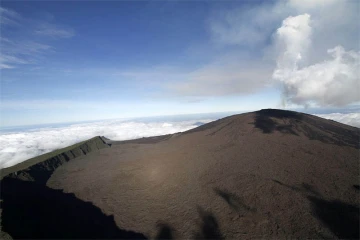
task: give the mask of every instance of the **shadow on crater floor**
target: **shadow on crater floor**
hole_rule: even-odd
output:
[[[223,239],[222,234],[220,230],[218,222],[214,215],[210,212],[204,210],[200,207],[198,205],[198,211],[200,218],[199,231],[194,234],[193,238],[196,239]]]
[[[299,186],[292,186],[281,182],[277,180],[272,180],[276,183],[282,186],[297,192],[301,193],[310,201],[312,214],[315,217],[334,234],[341,239],[359,239],[359,207],[343,202],[339,200],[330,200],[324,199],[320,193],[311,185],[303,183]]]
[[[219,196],[234,210],[238,212],[241,211],[245,211],[256,212],[256,209],[249,206],[245,204],[243,200],[240,197],[233,193],[231,193],[225,190],[221,190],[217,188],[214,188],[214,192]]]
[[[332,231],[335,235],[341,239],[359,239],[359,207],[351,205],[337,200],[329,201],[314,197],[309,196],[308,198],[312,205],[313,213],[318,219]]]
[[[173,229],[170,225],[163,223],[161,223],[157,225],[158,229],[158,232],[156,237],[154,238],[158,240],[167,239],[173,239]]]
[[[1,181],[1,189],[2,229],[15,239],[70,239],[74,239],[78,238],[87,239],[147,239],[143,234],[119,229],[115,223],[113,216],[107,216],[98,208],[91,203],[82,201],[76,198],[74,194],[70,194],[64,193],[60,190],[55,190],[43,185],[16,179],[6,178]]]

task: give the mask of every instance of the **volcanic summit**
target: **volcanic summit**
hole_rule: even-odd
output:
[[[97,137],[41,158],[32,159],[1,171],[1,229],[3,238],[52,238],[199,239],[249,239],[310,238],[314,239],[337,238],[359,238],[359,149],[360,129],[310,115],[291,111],[266,109],[260,111],[230,116],[181,133],[124,141],[112,141],[104,137]]]

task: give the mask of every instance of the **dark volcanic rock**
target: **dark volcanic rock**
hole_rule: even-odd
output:
[[[100,138],[95,140],[96,144],[63,153],[32,166],[27,166],[9,175],[1,181],[2,216],[2,229],[15,238],[139,238],[145,237],[159,239],[169,238],[188,239],[244,239],[263,238],[268,239],[301,238],[359,238],[359,129],[311,115],[288,111],[266,109],[251,113],[230,116],[182,133],[118,142]]]

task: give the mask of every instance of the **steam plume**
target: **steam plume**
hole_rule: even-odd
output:
[[[327,50],[329,58],[317,63],[310,65],[306,65],[307,59],[307,54],[311,50],[311,37],[313,30],[311,23],[311,16],[308,14],[302,14],[295,17],[291,16],[283,20],[281,27],[277,29],[275,38],[276,44],[281,51],[277,59],[277,66],[273,73],[273,79],[283,84],[283,92],[285,100],[289,102],[306,106],[312,104],[323,106],[341,106],[360,101],[359,83],[360,53],[353,51],[347,51],[340,45]]]

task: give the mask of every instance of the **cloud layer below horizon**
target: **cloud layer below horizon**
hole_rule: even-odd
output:
[[[113,140],[124,140],[182,132],[197,127],[201,123],[206,123],[216,119],[197,119],[199,120],[179,121],[168,121],[146,122],[133,121],[111,120],[99,122],[80,124],[76,124],[63,127],[53,128],[41,128],[18,132],[6,133],[0,135],[0,168],[9,167],[28,159],[57,149],[65,147],[96,136],[104,136]],[[315,114],[323,118],[330,119],[353,126],[360,127],[360,113],[332,113],[328,114]]]
[[[214,119],[199,119],[199,120],[168,122],[170,121],[147,122],[112,120],[82,124],[76,124],[64,127],[52,128],[41,128],[18,132],[8,133],[0,135],[0,168],[9,167],[30,158],[83,141],[91,138],[95,136],[104,136],[113,140],[126,140],[144,137],[155,136],[185,131],[198,126],[198,122],[206,123]]]

